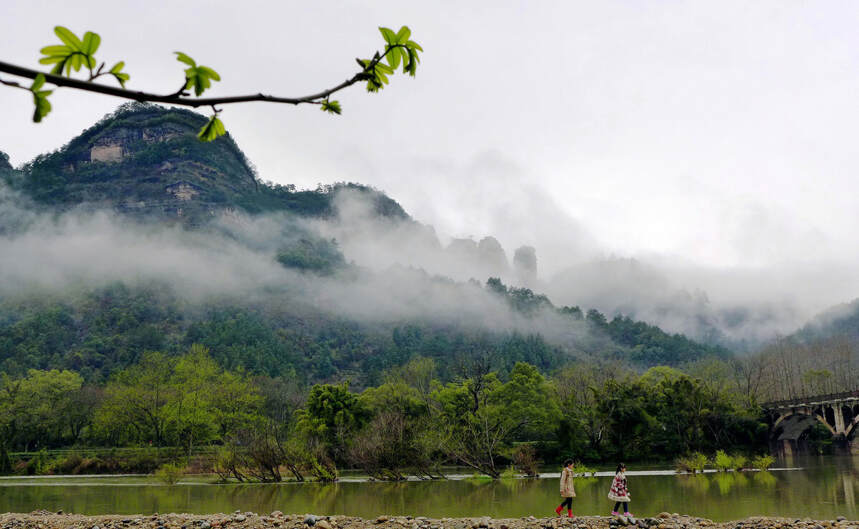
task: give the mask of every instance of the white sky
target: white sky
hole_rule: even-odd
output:
[[[409,25],[425,52],[416,80],[397,75],[382,93],[373,95],[356,86],[339,95],[345,114],[331,118],[314,107],[297,108],[260,103],[225,107],[224,123],[265,179],[305,187],[341,180],[358,181],[384,189],[418,219],[448,236],[497,236],[509,253],[520,244],[536,244],[540,256],[597,249],[605,254],[657,256],[713,267],[778,267],[785,263],[854,262],[859,203],[857,131],[859,107],[859,3],[846,1],[590,2],[385,2],[125,1],[62,2],[3,0],[0,6],[0,60],[36,67],[41,46],[55,43],[54,24],[102,34],[101,60],[126,60],[132,88],[171,93],[182,80],[182,66],[171,53],[178,49],[221,72],[212,96],[261,92],[300,96],[335,84],[355,73],[354,57],[369,55],[383,43],[375,27]],[[60,90],[51,99],[55,109],[41,125],[31,124],[32,103],[26,93],[0,87],[0,147],[17,165],[60,146],[121,103],[118,99]]]

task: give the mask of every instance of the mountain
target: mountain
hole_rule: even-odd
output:
[[[826,340],[833,338],[846,338],[855,342],[859,342],[859,299],[850,302],[831,307],[818,315],[800,329],[790,336],[799,341],[807,343]]]
[[[515,250],[512,267],[502,246],[495,238],[457,239],[443,246],[432,229],[413,220],[393,198],[360,184],[338,184],[310,190],[261,182],[247,159],[229,135],[204,144],[194,136],[205,118],[192,112],[136,103],[124,105],[53,153],[41,155],[16,171],[0,156],[0,370],[17,376],[29,369],[71,368],[93,381],[103,381],[115,371],[138,361],[145,351],[184,352],[193,342],[205,345],[222,365],[268,376],[294,376],[306,381],[350,379],[356,387],[378,382],[384,371],[419,356],[435,359],[442,380],[450,380],[466,364],[488,362],[503,373],[522,360],[548,372],[577,361],[622,362],[639,369],[661,364],[676,365],[706,357],[729,357],[727,349],[702,344],[620,315],[610,320],[597,311],[555,306],[549,298],[521,285],[537,284],[537,252],[528,246]]]
[[[208,143],[200,142],[195,135],[207,118],[185,109],[167,109],[151,104],[129,103],[108,115],[57,151],[38,157],[22,168],[26,178],[16,186],[38,203],[58,209],[81,208],[93,210],[107,209],[140,219],[172,220],[191,225],[197,225],[226,212],[242,211],[252,213],[288,211],[306,215],[325,215],[331,213],[332,188],[321,188],[315,191],[297,191],[289,186],[268,185],[260,182],[251,164],[229,135]],[[406,219],[407,215],[395,201],[364,186],[348,184],[353,189],[372,196],[379,214]]]

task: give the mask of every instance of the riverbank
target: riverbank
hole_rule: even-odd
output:
[[[625,519],[602,516],[589,516],[573,518],[559,517],[538,518],[533,517],[497,519],[487,518],[434,518],[403,516],[380,516],[374,519],[344,516],[290,515],[276,511],[269,514],[243,513],[203,515],[175,514],[129,516],[124,515],[87,516],[60,512],[36,511],[28,514],[10,513],[0,514],[0,529],[392,529],[618,529],[628,523]],[[635,520],[635,527],[646,529],[859,529],[859,521],[847,519],[841,516],[834,520],[821,520],[769,517],[754,517],[728,522],[714,522],[707,519],[661,512],[658,516]]]

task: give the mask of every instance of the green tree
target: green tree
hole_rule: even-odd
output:
[[[326,384],[318,384],[311,387],[305,406],[297,411],[297,428],[312,442],[319,442],[336,461],[343,461],[351,438],[365,424],[370,416],[356,394],[350,392],[348,381],[338,385]]]
[[[551,387],[535,367],[524,363],[517,363],[511,372],[509,381],[503,384],[494,372],[439,387],[432,395],[439,425],[444,437],[441,445],[450,457],[465,465],[494,478],[499,478],[498,458],[510,448],[510,443],[521,435],[533,434],[548,428],[553,430],[560,417],[559,409],[553,399]]]
[[[105,400],[96,413],[94,422],[96,429],[104,440],[116,446],[134,442],[142,443],[151,442],[160,447],[168,440],[169,428],[172,417],[170,404],[176,400],[177,396],[171,381],[175,360],[160,352],[150,352],[144,354],[140,362],[118,373],[107,385],[105,391]]]
[[[2,389],[0,395],[0,429],[4,440],[12,446],[30,450],[61,446],[72,439],[69,417],[72,412],[73,396],[81,389],[83,381],[79,374],[66,370],[62,371],[56,370],[47,371],[31,369],[24,378],[14,380],[4,374],[2,380]]]

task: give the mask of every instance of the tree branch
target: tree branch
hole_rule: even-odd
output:
[[[202,98],[193,98],[184,96],[184,87],[177,92],[167,95],[129,90],[44,72],[0,61],[0,72],[31,79],[40,74],[44,75],[46,81],[58,86],[103,94],[136,101],[162,103],[195,108],[199,107],[225,104],[255,102],[267,102],[296,105],[303,104],[317,104],[319,100],[324,99],[335,93],[361,81],[367,80],[368,76],[390,51],[405,46],[395,45],[387,48],[384,54],[375,55],[362,71],[332,88],[302,97],[283,97],[268,95],[261,93],[237,96]],[[15,83],[0,80],[1,84],[27,89]]]
[[[29,91],[30,90],[26,87],[21,85],[17,82],[13,81],[7,81],[0,78],[0,84],[11,87],[16,88],[17,88]]]

